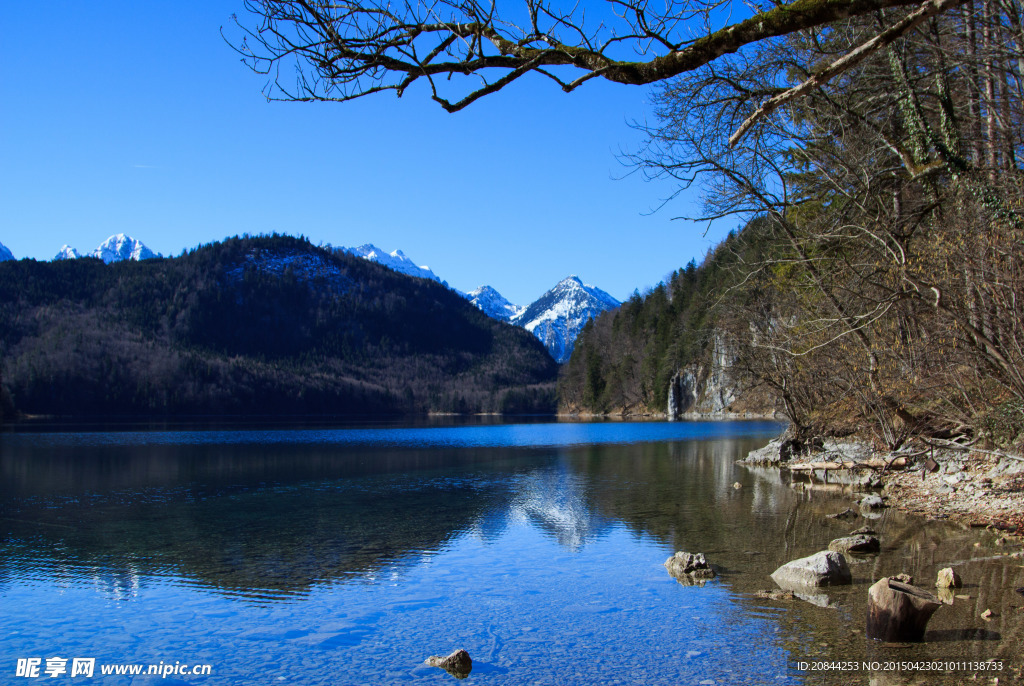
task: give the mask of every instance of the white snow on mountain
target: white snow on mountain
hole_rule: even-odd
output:
[[[534,334],[545,346],[557,362],[565,363],[571,355],[576,338],[589,319],[595,317],[602,312],[620,306],[619,302],[606,292],[591,285],[585,284],[573,274],[564,279],[529,306],[520,314],[512,319],[511,323],[521,326]]]
[[[77,259],[83,256],[75,249],[65,244],[57,254],[52,259],[52,261],[59,261],[73,259]]]
[[[507,322],[520,314],[527,308],[511,303],[492,287],[488,285],[484,285],[463,295],[473,304],[489,316],[495,319]]]
[[[155,253],[139,241],[125,234],[121,233],[111,236],[93,251],[90,256],[98,258],[107,264],[125,260],[138,261],[162,256]]]
[[[510,302],[491,286],[482,286],[468,293],[455,290],[490,317],[526,328],[540,340],[558,363],[566,362],[571,355],[576,338],[588,320],[604,311],[618,307],[621,303],[604,291],[584,283],[575,275],[565,278],[528,307],[519,306]],[[433,280],[448,285],[426,266],[418,266],[400,250],[388,253],[370,243],[356,248],[339,248],[343,251],[378,263],[400,273]]]
[[[355,248],[340,248],[349,253],[380,264],[393,270],[404,274],[436,281],[440,283],[445,283],[425,265],[418,266],[399,249],[389,253],[371,244],[365,244]]]
[[[0,262],[10,260],[14,260],[15,258],[11,251],[7,248],[0,242]]]

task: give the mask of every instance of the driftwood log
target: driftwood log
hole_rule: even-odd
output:
[[[856,462],[841,462],[823,461],[815,462],[790,464],[787,468],[791,471],[813,471],[822,470],[827,471],[864,468],[877,469],[886,469],[903,468],[907,466],[907,461],[905,457],[900,457],[890,461],[878,459],[873,459]]]
[[[939,598],[917,587],[889,578],[882,578],[869,589],[869,600],[867,622],[867,637],[887,642],[917,642],[923,640],[926,625],[933,614],[942,604]]]

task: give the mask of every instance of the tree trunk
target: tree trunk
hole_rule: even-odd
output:
[[[887,642],[917,642],[923,639],[926,626],[931,616],[943,604],[936,596],[921,589],[889,578],[882,578],[869,589],[869,602],[867,622],[867,637]]]

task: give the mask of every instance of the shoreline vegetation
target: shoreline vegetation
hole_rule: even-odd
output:
[[[790,425],[786,437],[805,460],[821,460],[819,447],[834,441],[857,442],[879,458],[907,457],[905,470],[877,469],[884,495],[893,506],[970,522],[974,512],[991,524],[1021,525],[1023,482],[997,469],[1015,470],[1024,451],[1024,89],[1024,40],[1018,9],[973,1],[936,16],[834,78],[819,78],[822,67],[865,44],[878,29],[871,19],[850,17],[813,36],[793,34],[656,86],[651,121],[639,127],[646,140],[627,160],[640,174],[700,192],[704,204],[687,218],[706,222],[732,218],[738,227],[720,245],[586,326],[559,381],[560,409],[595,414],[779,413]],[[785,106],[764,111],[782,84],[800,95]],[[820,470],[834,480],[839,470]]]

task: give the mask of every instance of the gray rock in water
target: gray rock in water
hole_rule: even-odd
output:
[[[781,588],[790,589],[812,586],[846,585],[852,583],[852,575],[845,559],[842,554],[834,551],[823,551],[813,555],[790,562],[780,567],[770,576]]]
[[[936,587],[941,588],[962,588],[962,581],[959,575],[951,568],[944,568],[939,571],[937,576]]]
[[[770,465],[774,465],[779,464],[782,460],[780,451],[782,443],[782,439],[778,438],[773,440],[762,448],[751,451],[742,461],[749,464]]]
[[[883,499],[877,495],[868,495],[861,500],[859,504],[862,508],[874,509],[884,507]]]
[[[702,552],[694,554],[680,551],[666,560],[664,564],[670,574],[685,585],[694,585],[694,582],[702,582],[714,578],[716,573],[707,562]]]
[[[845,553],[877,553],[880,549],[880,543],[877,537],[864,534],[858,534],[836,539],[830,542],[828,547],[830,551]]]
[[[901,573],[887,578],[895,580],[908,585],[913,585],[914,579],[910,574],[905,573]]]
[[[856,518],[860,516],[857,512],[849,508],[841,512],[834,514],[826,515],[827,518],[832,519],[847,519]]]
[[[472,669],[472,661],[467,651],[463,649],[459,649],[444,657],[432,656],[426,660],[426,664],[443,669],[456,678],[461,679],[468,677]]]
[[[850,532],[850,536],[862,535],[875,536],[879,535],[875,530],[868,526],[864,526]]]

